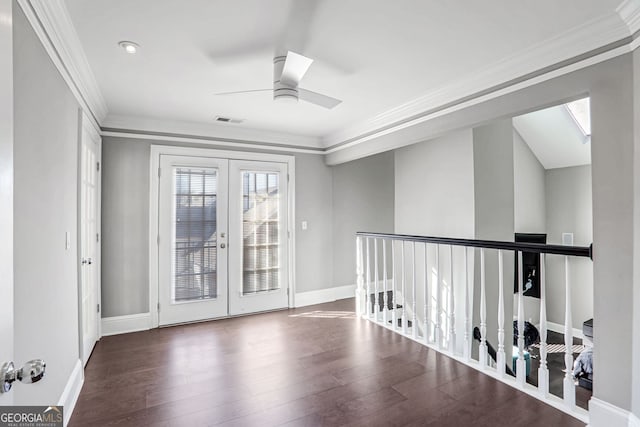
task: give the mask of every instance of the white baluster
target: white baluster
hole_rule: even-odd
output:
[[[496,359],[498,375],[503,378],[506,372],[505,365],[505,358],[504,339],[505,335],[504,326],[504,282],[503,259],[503,250],[498,250],[498,268],[499,272],[498,279],[499,292],[498,301],[498,347]]]
[[[402,306],[401,315],[402,329],[402,333],[406,335],[407,333],[407,317],[406,304],[407,300],[406,295],[406,274],[405,251],[405,241],[401,241],[402,245],[401,256],[402,280]]]
[[[396,271],[395,248],[395,240],[392,240],[391,243],[392,267],[392,317],[393,324],[392,327],[395,332],[397,329],[397,303],[396,280]]]
[[[481,272],[480,276],[481,282],[480,309],[480,332],[481,338],[479,346],[479,362],[481,369],[486,369],[488,360],[488,349],[486,343],[486,290],[485,292],[486,284],[485,259],[485,249],[481,247],[480,254],[480,264]]]
[[[371,289],[371,285],[370,262],[370,248],[369,237],[365,237],[366,249],[366,278],[367,286],[366,305],[367,303],[366,309],[367,317],[371,317],[372,313]]]
[[[386,243],[387,239],[382,239],[383,263],[383,290],[384,288],[383,301],[384,306],[383,313],[383,322],[386,328],[388,325],[388,305],[389,301],[388,299],[387,280],[387,254]]]
[[[380,310],[379,301],[379,276],[378,253],[378,239],[374,238],[374,288],[374,317],[376,322],[379,322],[379,308]]]
[[[449,317],[448,321],[449,323],[449,349],[452,354],[455,354],[456,337],[455,326],[455,298],[454,283],[453,250],[453,246],[449,244],[449,256],[450,260],[449,279],[449,295],[448,305]]]
[[[362,257],[363,253],[362,246],[362,237],[357,235],[356,242],[356,273],[357,277],[356,284],[357,282],[356,299],[356,306],[357,316],[364,317],[366,310],[366,295],[364,287],[364,282],[363,261]]]
[[[573,378],[573,362],[572,347],[573,343],[572,328],[571,295],[571,288],[569,264],[569,260],[568,256],[565,256],[565,286],[566,290],[565,299],[565,326],[564,330],[565,344],[565,375],[563,383],[563,395],[566,406],[572,409],[575,405],[575,384]]]
[[[442,348],[442,336],[441,313],[441,286],[440,267],[439,260],[440,244],[436,245],[435,263],[436,273],[435,293],[436,298],[435,307],[435,320],[434,343],[438,348]]]
[[[416,340],[418,336],[417,313],[416,288],[416,260],[415,243],[416,242],[412,241],[412,337]]]
[[[547,363],[547,329],[546,306],[546,268],[545,264],[546,260],[545,254],[541,254],[540,257],[540,363],[538,371],[538,388],[541,395],[545,398],[549,395],[549,373]]]
[[[430,292],[429,289],[429,282],[428,278],[429,274],[428,269],[428,253],[427,251],[428,245],[426,242],[424,245],[424,292],[423,296],[424,310],[424,336],[423,336],[425,344],[429,344],[430,331],[429,308],[428,309]]]
[[[519,386],[523,387],[526,383],[526,365],[524,357],[524,329],[523,282],[523,253],[520,251],[517,252],[518,260],[518,269],[517,273],[518,277],[518,314],[517,318],[518,332],[518,337],[517,341],[518,347],[518,356],[516,364],[516,380]]]
[[[470,309],[471,305],[470,300],[470,295],[468,275],[468,248],[464,246],[464,266],[465,270],[464,275],[465,297],[465,303],[464,340],[465,344],[464,349],[464,358],[467,362],[470,361],[472,340],[471,321]]]

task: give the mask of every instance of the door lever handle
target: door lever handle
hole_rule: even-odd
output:
[[[0,393],[7,393],[12,387],[12,383],[17,380],[23,383],[28,384],[38,382],[44,377],[46,369],[46,363],[41,359],[35,359],[29,361],[23,365],[20,369],[16,370],[13,362],[4,363],[0,369]]]

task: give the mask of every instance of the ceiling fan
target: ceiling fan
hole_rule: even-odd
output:
[[[343,101],[299,87],[301,81],[311,65],[313,60],[300,54],[290,51],[286,55],[276,56],[273,61],[274,67],[274,84],[272,89],[258,89],[218,93],[215,95],[231,95],[243,93],[273,91],[273,100],[290,101],[297,102],[299,99],[331,110]]]

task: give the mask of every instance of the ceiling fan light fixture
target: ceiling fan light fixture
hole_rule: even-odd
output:
[[[274,101],[277,101],[281,103],[288,103],[290,104],[297,103],[299,98],[298,95],[298,90],[295,88],[284,87],[280,87],[275,89],[273,93],[273,97]]]
[[[117,44],[121,47],[129,54],[136,54],[140,46],[137,44],[133,42],[129,41],[121,41]]]

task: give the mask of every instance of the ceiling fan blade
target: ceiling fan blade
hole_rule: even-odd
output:
[[[301,88],[298,88],[299,99],[321,106],[328,109],[332,109],[341,103],[342,101],[334,98]]]
[[[251,90],[237,91],[225,92],[219,93],[215,93],[216,96],[223,95],[229,95],[247,93],[258,92],[273,91],[273,89],[271,88],[269,89],[259,89]]]
[[[306,73],[313,62],[313,60],[304,56],[291,51],[290,50],[287,54],[282,73],[280,78],[280,82],[293,87],[297,87],[303,77]]]

